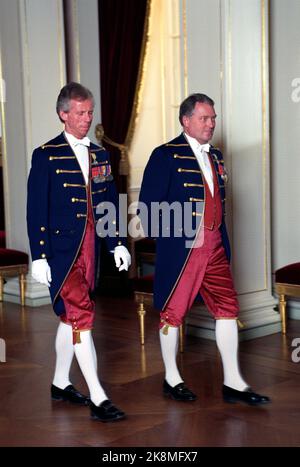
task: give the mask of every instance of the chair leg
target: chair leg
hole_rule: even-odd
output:
[[[286,334],[286,305],[285,296],[284,294],[280,294],[279,307],[281,317],[282,325],[282,334]]]
[[[140,333],[140,341],[141,345],[144,345],[145,332],[144,329],[144,319],[146,312],[145,308],[144,307],[144,303],[142,302],[139,303],[138,313],[139,317]]]
[[[180,325],[179,330],[179,347],[180,353],[183,353],[184,351],[184,323]]]
[[[3,287],[4,289],[3,281],[3,277],[4,276],[0,275],[0,302],[4,301],[3,300]]]
[[[24,273],[21,273],[19,276],[20,295],[21,306],[25,306],[25,295],[26,281],[26,277]]]

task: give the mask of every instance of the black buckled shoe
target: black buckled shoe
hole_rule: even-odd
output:
[[[90,406],[91,414],[91,418],[95,420],[99,420],[103,422],[110,422],[120,420],[125,418],[125,413],[120,410],[115,406],[114,406],[110,400],[105,400],[98,406],[97,406],[91,402]]]
[[[84,405],[89,405],[91,401],[88,397],[82,394],[78,391],[71,385],[68,385],[65,389],[61,389],[52,384],[51,387],[51,396],[52,400],[61,401],[61,400],[66,401],[68,401],[75,404]]]
[[[163,387],[163,394],[166,396],[178,401],[193,401],[197,399],[197,396],[187,388],[184,384],[185,383],[180,383],[173,387],[171,386],[164,380]]]
[[[262,395],[254,393],[251,388],[247,388],[243,391],[239,391],[224,385],[223,385],[222,389],[223,399],[226,402],[233,403],[238,402],[242,402],[246,403],[250,405],[257,405],[269,403],[271,401],[269,397]]]

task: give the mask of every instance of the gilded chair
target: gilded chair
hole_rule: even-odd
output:
[[[287,317],[286,310],[286,298],[287,296],[300,298],[300,263],[294,263],[283,267],[275,271],[275,289],[279,297],[279,309],[281,317],[282,325],[282,333],[286,334]]]
[[[132,279],[132,286],[134,294],[134,298],[138,306],[137,311],[139,319],[140,339],[141,346],[145,344],[145,323],[146,309],[148,306],[152,306],[153,300],[153,292],[154,274],[142,275],[145,264],[155,265],[155,241],[150,239],[142,239],[135,242],[135,254],[137,269],[137,276]],[[179,349],[182,354],[184,348],[184,325],[181,325],[179,331]]]
[[[19,276],[20,296],[20,301],[22,306],[26,305],[25,304],[25,298],[26,276],[28,272],[28,254],[17,250],[10,249],[4,248],[0,248],[0,302],[4,301],[3,300],[4,278],[9,277]]]

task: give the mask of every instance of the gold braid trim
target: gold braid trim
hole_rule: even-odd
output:
[[[175,326],[168,323],[165,319],[161,319],[160,322],[164,324],[161,329],[163,334],[166,335],[168,335],[168,331],[170,327],[175,327],[175,328],[179,326]]]
[[[78,344],[80,344],[81,343],[80,332],[79,330],[74,330],[73,328],[73,345]]]
[[[105,135],[102,124],[97,124],[95,128],[95,135],[98,142],[101,146],[103,141],[114,147],[118,148],[121,153],[119,168],[119,174],[127,176],[129,175],[129,162],[128,153],[135,129],[138,112],[139,111],[140,99],[144,82],[145,65],[149,39],[149,29],[151,5],[152,0],[147,0],[143,35],[137,79],[134,99],[129,123],[127,133],[124,144],[117,143]]]

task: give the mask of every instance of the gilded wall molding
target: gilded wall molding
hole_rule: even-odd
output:
[[[5,227],[7,232],[9,230],[11,225],[9,212],[7,208],[9,204],[9,191],[5,188],[9,186],[8,180],[7,165],[7,154],[6,131],[6,123],[5,106],[6,96],[4,95],[4,91],[2,83],[5,82],[3,77],[2,58],[1,47],[0,50],[0,77],[1,81],[0,92],[0,119],[1,123],[0,154],[1,167],[3,167],[2,175],[3,179],[3,189],[5,194],[4,199],[5,223]]]
[[[267,160],[269,157],[269,141],[268,118],[267,110],[268,106],[267,101],[268,77],[267,38],[268,24],[269,0],[261,0],[261,68],[262,90],[262,160],[263,182],[263,209],[265,252],[264,258],[265,276],[265,289],[268,289],[269,285],[268,274],[268,249],[267,214],[266,210],[267,206]]]
[[[187,49],[188,45],[187,44],[187,9],[186,0],[182,0],[182,20],[183,42],[183,63],[184,71],[183,69],[184,79],[184,95],[188,97],[188,66]]]

